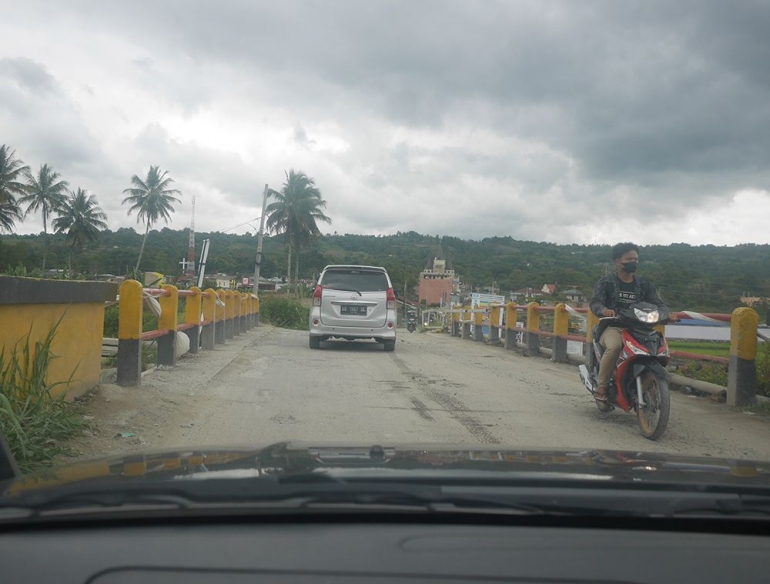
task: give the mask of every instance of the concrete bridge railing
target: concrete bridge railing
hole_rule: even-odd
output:
[[[457,337],[502,344],[508,350],[520,349],[531,355],[542,354],[557,362],[566,362],[570,360],[591,366],[594,354],[591,349],[593,341],[593,328],[600,320],[587,309],[575,309],[564,304],[548,307],[533,303],[526,305],[508,304],[477,308],[461,307],[444,310],[445,314],[451,317],[450,334]],[[698,389],[712,393],[726,391],[728,405],[745,405],[755,403],[757,386],[756,365],[758,337],[766,338],[758,330],[759,314],[749,307],[741,307],[728,314],[682,312],[672,313],[675,318],[687,318],[730,323],[730,357],[709,356],[671,350],[671,356],[722,363],[728,366],[728,387],[694,380],[678,375],[672,375],[672,381],[678,384],[687,383]],[[586,320],[586,331],[584,335],[569,334],[569,324],[572,315]],[[568,354],[568,341],[576,341],[584,344],[583,355]],[[541,315],[552,316],[554,330],[548,331],[541,328]],[[541,338],[552,338],[552,348],[542,347]],[[524,313],[523,317],[524,327],[517,327],[520,312]],[[485,338],[483,326],[489,326],[489,334]],[[665,335],[665,325],[655,328]],[[521,333],[522,343],[516,340]]]
[[[212,350],[216,346],[259,325],[259,298],[252,294],[234,291],[209,289],[202,291],[196,287],[184,291],[172,285],[163,285],[159,288],[143,288],[140,282],[129,279],[120,285],[119,296],[118,349],[117,384],[124,386],[137,386],[141,385],[142,353],[142,343],[151,340],[157,340],[157,365],[173,367],[177,362],[176,342],[178,333],[183,332],[190,338],[190,352],[194,354],[202,350]],[[142,331],[144,306],[149,306],[158,316],[158,328],[150,331]],[[179,313],[180,297],[185,299],[184,317],[180,321]]]

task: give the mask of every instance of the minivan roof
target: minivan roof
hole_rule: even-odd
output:
[[[363,269],[377,271],[386,272],[385,268],[378,266],[352,265],[327,265],[323,271],[326,271],[332,269]]]

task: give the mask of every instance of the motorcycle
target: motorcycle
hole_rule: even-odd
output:
[[[647,303],[637,303],[626,309],[619,310],[616,317],[602,318],[593,331],[593,356],[589,366],[580,365],[579,371],[582,382],[592,395],[596,394],[599,365],[604,349],[599,342],[600,333],[609,322],[622,328],[622,348],[607,388],[607,401],[595,401],[600,412],[609,412],[618,407],[628,413],[635,411],[642,436],[654,441],[664,434],[669,419],[670,401],[668,374],[665,368],[669,360],[669,350],[665,337],[653,327],[674,321],[667,312],[661,313],[655,305]]]
[[[413,333],[416,329],[416,314],[412,311],[407,313],[406,325],[408,332]]]

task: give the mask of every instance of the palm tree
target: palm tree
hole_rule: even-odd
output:
[[[1,145],[0,150],[0,231],[6,231],[11,232],[16,221],[21,221],[23,217],[20,207],[16,199],[16,195],[24,195],[26,191],[26,184],[18,179],[26,176],[29,170],[22,161],[15,158],[15,151],[11,151],[7,145]]]
[[[73,248],[81,252],[86,242],[95,242],[99,237],[100,231],[107,228],[106,215],[98,204],[95,196],[88,194],[86,190],[78,188],[76,192],[70,192],[58,212],[59,216],[53,221],[53,227],[56,233],[66,233],[66,238],[71,244],[68,260],[68,273],[71,273],[71,257]]]
[[[298,277],[299,263],[299,252],[302,247],[309,247],[313,239],[321,234],[316,222],[321,221],[331,224],[331,219],[324,214],[322,210],[326,207],[326,201],[322,199],[320,191],[315,185],[314,180],[310,178],[303,172],[295,172],[292,168],[286,175],[286,181],[280,191],[270,190],[269,195],[277,199],[267,206],[266,210],[268,230],[277,234],[283,234],[285,244],[288,250],[287,271],[287,280],[291,285],[291,269],[292,251],[297,252],[295,273]]]
[[[41,209],[44,229],[44,249],[42,267],[45,271],[48,246],[47,228],[49,216],[60,208],[64,201],[68,183],[63,180],[59,180],[60,174],[47,164],[42,164],[36,176],[27,171],[26,175],[27,181],[26,194],[18,200],[20,204],[26,204],[25,216]]]
[[[162,218],[167,225],[174,211],[173,204],[181,201],[173,195],[181,195],[179,190],[167,188],[175,181],[167,176],[167,172],[161,172],[159,166],[150,166],[146,179],[142,180],[138,175],[133,175],[131,179],[132,188],[124,189],[123,193],[128,195],[121,204],[131,204],[128,213],[129,217],[133,211],[137,211],[137,222],[144,220],[146,224],[146,228],[135,270],[138,272],[149,230],[152,225]]]

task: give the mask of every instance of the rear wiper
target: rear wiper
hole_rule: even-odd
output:
[[[362,296],[362,292],[356,289],[348,288],[342,288],[344,289],[334,287],[332,286],[324,286],[324,289],[342,291],[346,291],[355,292],[360,296]]]

